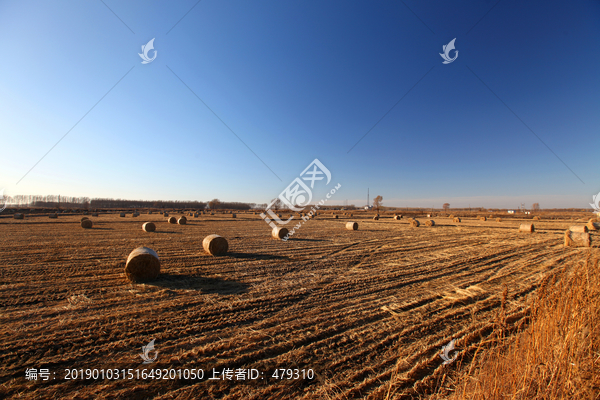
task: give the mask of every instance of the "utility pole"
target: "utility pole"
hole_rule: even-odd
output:
[[[370,192],[369,194],[369,189],[368,187],[368,192],[367,203],[367,207],[369,207],[370,203],[369,204],[370,198],[369,199]]]

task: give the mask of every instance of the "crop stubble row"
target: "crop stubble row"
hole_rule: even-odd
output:
[[[443,227],[411,229],[399,224],[362,223],[358,232],[341,231],[342,222],[312,220],[304,225],[296,239],[285,243],[268,239],[268,228],[261,220],[192,220],[184,227],[159,223],[155,234],[142,233],[138,221],[113,221],[105,216],[93,225],[111,229],[82,232],[69,224],[40,224],[46,232],[27,239],[31,229],[22,224],[13,227],[11,238],[1,237],[0,258],[8,261],[1,269],[0,302],[6,311],[2,319],[5,351],[0,355],[3,365],[10,365],[0,377],[2,381],[20,376],[39,359],[73,367],[93,365],[95,360],[108,358],[125,364],[138,355],[140,346],[155,337],[163,358],[189,365],[232,368],[268,366],[313,368],[320,374],[315,382],[274,383],[256,390],[252,394],[281,392],[282,397],[295,398],[304,390],[307,398],[347,398],[380,397],[399,360],[405,360],[398,369],[405,387],[395,387],[396,393],[409,392],[417,379],[440,368],[436,353],[447,338],[489,321],[497,312],[502,285],[507,283],[517,312],[522,297],[535,289],[546,272],[558,266],[558,261],[577,259],[581,252],[559,247],[561,237],[550,230],[527,237],[499,232],[491,227]],[[122,260],[133,247],[150,244],[161,255],[164,277],[156,284],[130,285],[122,277]],[[183,398],[217,394],[232,398],[250,394],[246,385],[170,383],[167,388]],[[201,250],[201,240],[206,234],[215,232],[229,238],[232,256],[216,258],[206,256]],[[87,387],[91,394],[121,390],[122,382],[109,382]],[[164,382],[136,383],[158,397],[166,390]],[[482,290],[471,298],[452,297],[453,289],[467,289],[476,285]],[[85,294],[91,303],[67,309],[69,295]],[[391,303],[406,304],[394,316],[380,308]],[[54,384],[38,393],[64,390]],[[410,378],[416,363],[421,369]]]

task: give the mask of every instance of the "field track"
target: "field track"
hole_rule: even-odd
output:
[[[599,234],[593,232],[592,249],[563,248],[563,231],[573,222],[537,221],[535,234],[518,233],[519,220],[499,222],[467,219],[455,224],[448,218],[435,218],[435,227],[410,228],[406,220],[356,218],[320,216],[305,223],[288,242],[271,239],[269,227],[256,215],[248,214],[189,217],[187,225],[171,225],[159,214],[121,218],[111,213],[92,218],[95,227],[86,231],[79,226],[80,216],[28,217],[24,220],[0,219],[0,326],[1,344],[0,397],[14,398],[179,399],[215,398],[242,399],[384,399],[389,392],[395,398],[410,398],[445,368],[438,354],[441,347],[455,337],[463,347],[475,346],[490,333],[500,310],[503,289],[508,288],[506,313],[515,325],[521,321],[527,298],[534,295],[541,281],[555,271],[584,261],[590,252],[598,252]],[[65,368],[201,368],[206,371],[243,368],[260,370],[264,378],[249,382],[214,380],[63,380]],[[161,258],[161,277],[149,284],[132,284],[124,279],[123,266],[129,252],[140,245],[153,248]],[[229,240],[229,255],[212,258],[202,250],[202,238],[215,232]],[[270,376],[275,368],[313,369],[315,379],[277,380]],[[48,382],[25,380],[25,369],[47,367],[55,376]],[[149,365],[142,364],[141,347],[154,338],[159,361]],[[145,233],[140,226],[149,220],[157,223],[157,232]],[[344,224],[351,219],[360,222],[358,231],[344,230]]]

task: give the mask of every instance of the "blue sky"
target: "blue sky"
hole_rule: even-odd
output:
[[[453,2],[383,1],[136,1],[7,1],[0,1],[0,143],[0,185],[7,194],[56,194],[94,197],[269,202],[317,157],[332,173],[332,184],[342,184],[332,202],[365,205],[367,192],[384,197],[384,205],[438,207],[447,201],[453,207],[476,206],[510,208],[539,201],[542,208],[587,207],[600,188],[599,152],[600,144],[600,3],[596,1],[457,1]],[[151,64],[141,64],[141,46],[153,38],[157,57]],[[458,57],[451,64],[442,65],[442,46],[454,39]],[[313,199],[321,199],[330,186],[316,185]],[[66,133],[70,132],[26,176],[22,178]]]

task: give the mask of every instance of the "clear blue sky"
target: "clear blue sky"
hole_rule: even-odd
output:
[[[542,207],[587,207],[600,188],[600,3],[596,1],[389,1],[154,1],[0,1],[0,186],[8,194],[55,194],[96,197],[266,202],[275,197],[316,157],[332,172],[332,182],[343,185],[331,202],[365,205],[367,192],[384,197],[384,205],[438,207],[447,201],[453,206],[513,207],[538,201]],[[459,55],[453,63],[442,65],[442,46],[454,39]],[[157,57],[151,64],[141,64],[141,46],[153,38]],[[66,137],[19,183],[20,179],[85,115]],[[354,144],[402,98],[399,102],[358,145]],[[253,150],[254,154],[220,121],[219,117]],[[218,119],[188,88],[216,113]],[[315,200],[325,193],[317,189]]]

